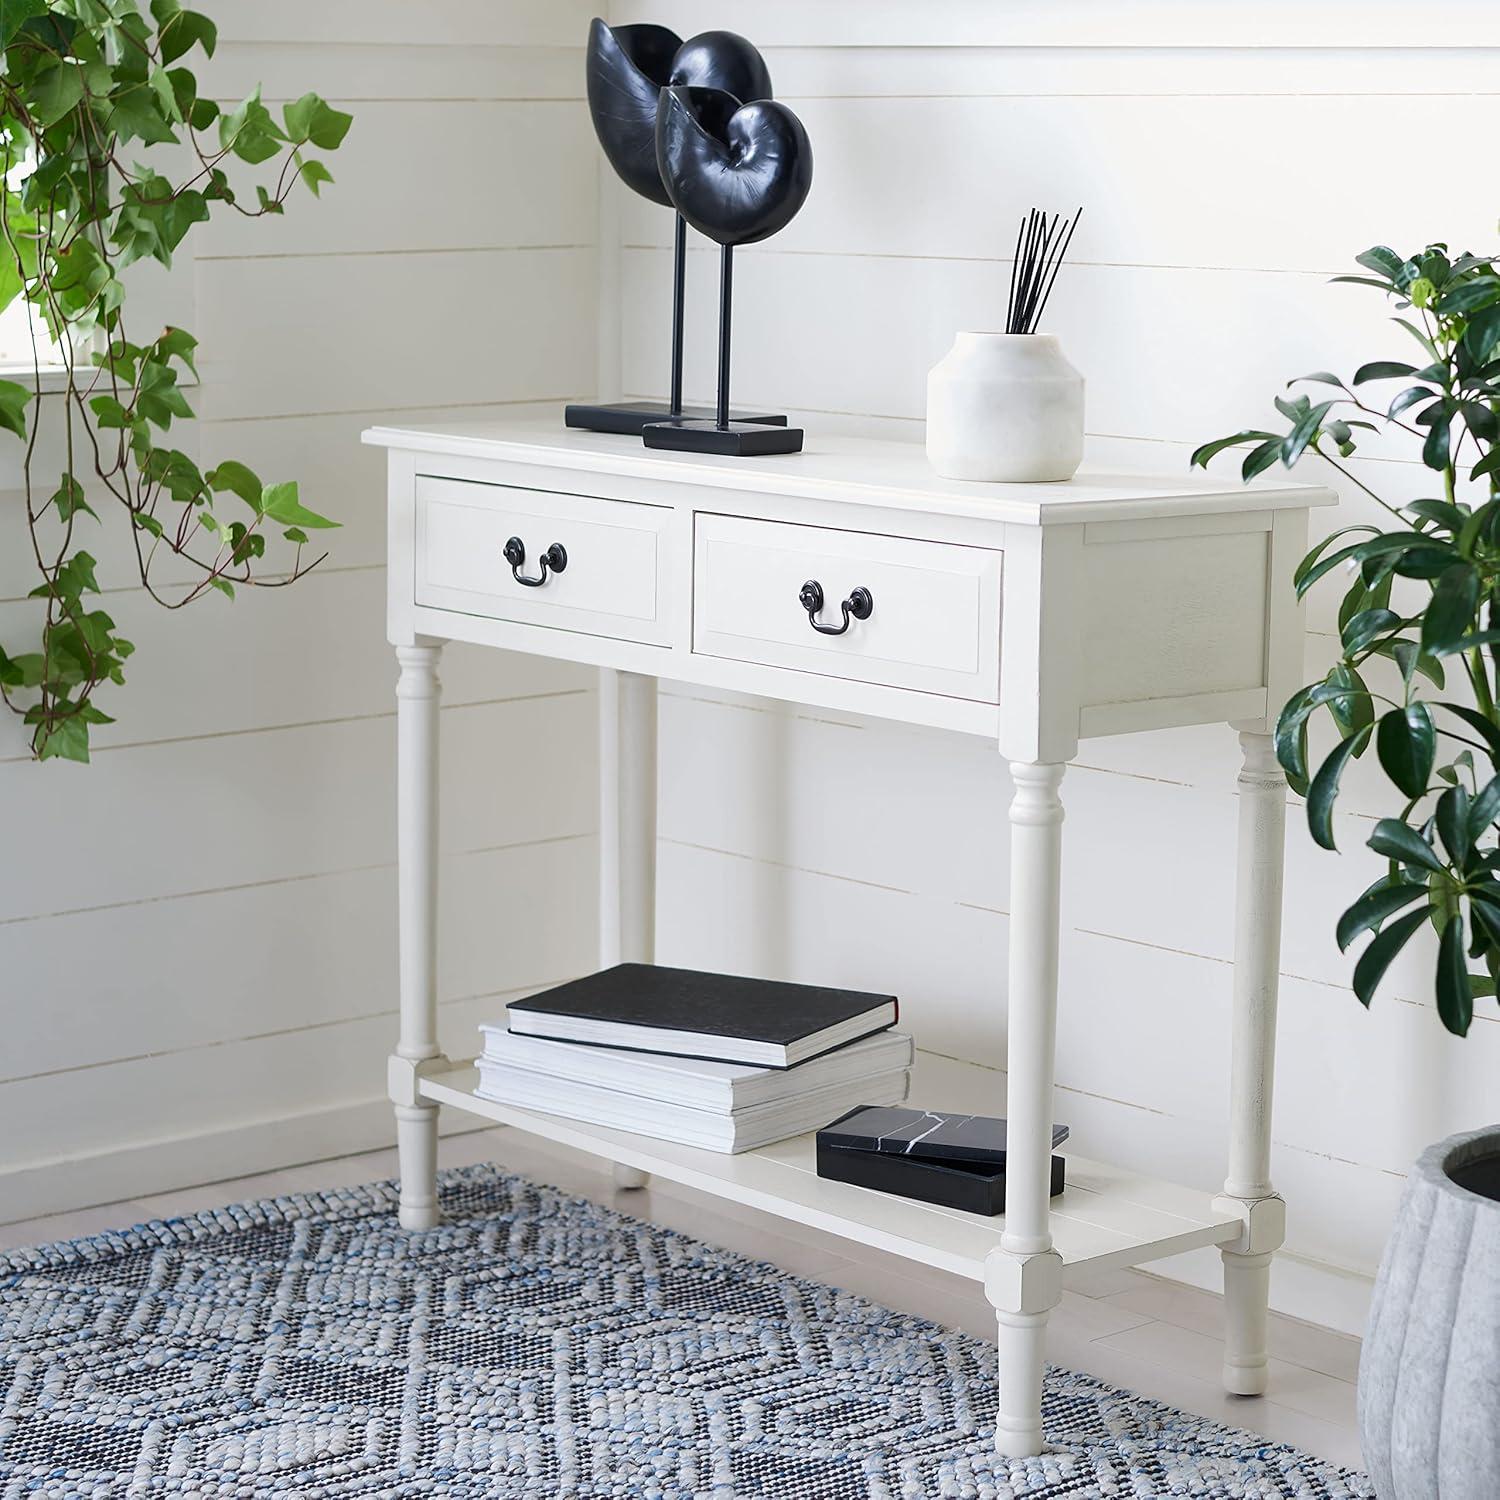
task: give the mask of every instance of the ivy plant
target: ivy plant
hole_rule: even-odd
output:
[[[34,755],[87,761],[91,726],[112,721],[96,701],[105,684],[121,685],[131,648],[98,598],[109,583],[86,544],[103,525],[125,525],[132,575],[161,604],[176,611],[215,592],[233,598],[237,586],[284,586],[310,571],[309,532],[337,524],[303,505],[295,482],[266,483],[244,463],[224,457],[205,469],[171,439],[173,426],[194,416],[183,386],[194,384],[196,340],[184,328],[127,329],[129,266],[145,259],[170,267],[193,227],[223,213],[255,217],[280,214],[298,186],[314,195],[333,178],[319,156],[341,145],[352,119],[311,92],[273,114],[256,91],[230,108],[203,94],[188,64],[215,51],[216,25],[178,0],[151,0],[148,13],[134,0],[0,0],[0,240],[0,308],[23,298],[32,316],[33,365],[26,381],[0,380],[0,426],[17,440],[30,551],[36,568],[36,634],[24,650],[0,648],[0,698],[29,725]],[[63,371],[43,395],[43,368],[56,362]]]
[[[1394,303],[1394,320],[1415,343],[1413,360],[1364,363],[1348,380],[1323,370],[1289,382],[1316,390],[1276,399],[1284,430],[1249,430],[1205,444],[1191,458],[1202,466],[1226,449],[1247,449],[1240,470],[1247,480],[1278,464],[1291,468],[1312,454],[1331,464],[1387,514],[1381,525],[1351,525],[1320,541],[1294,574],[1299,598],[1325,579],[1344,578],[1338,659],[1324,678],[1300,689],[1281,710],[1274,743],[1291,786],[1304,797],[1311,836],[1326,849],[1335,848],[1334,813],[1345,768],[1372,748],[1391,791],[1390,814],[1376,822],[1367,844],[1387,862],[1386,872],[1343,912],[1335,933],[1341,951],[1367,938],[1352,972],[1353,990],[1366,1006],[1395,958],[1428,923],[1437,931],[1434,995],[1442,1023],[1456,1035],[1468,1032],[1476,997],[1494,997],[1500,973],[1500,711],[1500,415],[1500,280],[1495,257],[1451,254],[1439,243],[1406,257],[1380,245],[1356,257],[1362,273],[1334,278],[1378,291]],[[1361,445],[1391,432],[1418,449],[1432,494],[1393,505],[1346,464]],[[1322,714],[1333,722],[1337,743],[1314,769],[1309,760],[1309,722]]]

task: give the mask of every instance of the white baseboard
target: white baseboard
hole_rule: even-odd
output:
[[[394,1146],[395,1136],[390,1102],[382,1096],[283,1117],[255,1120],[220,1129],[132,1143],[81,1156],[34,1163],[0,1170],[0,1223],[43,1216]],[[456,1134],[492,1127],[484,1118],[452,1109],[440,1112],[441,1133]]]
[[[1281,1250],[1273,1263],[1270,1302],[1273,1311],[1325,1328],[1362,1338],[1365,1332],[1374,1282],[1373,1276]],[[1204,1248],[1141,1266],[1143,1271],[1218,1294],[1223,1294],[1222,1262],[1217,1250]]]

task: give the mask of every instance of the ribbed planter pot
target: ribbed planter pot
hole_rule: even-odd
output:
[[[1500,1125],[1449,1139],[1430,1148],[1413,1168],[1378,1276],[1359,1372],[1358,1415],[1365,1464],[1380,1500],[1496,1500],[1500,1495]]]

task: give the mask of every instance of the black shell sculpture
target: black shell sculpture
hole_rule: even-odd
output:
[[[785,227],[801,208],[812,185],[813,159],[809,138],[799,119],[786,107],[769,99],[742,104],[734,94],[713,88],[680,85],[661,91],[657,110],[656,145],[659,174],[678,212],[694,229],[722,245],[743,245],[765,239]]]
[[[612,28],[596,17],[591,23],[586,66],[587,96],[595,129],[608,160],[625,183],[638,193],[665,206],[672,206],[657,167],[656,138],[658,95],[669,85],[696,85],[723,90],[738,99],[770,99],[772,85],[763,59],[751,43],[735,33],[721,30],[704,32],[684,42],[664,26],[641,24]]]

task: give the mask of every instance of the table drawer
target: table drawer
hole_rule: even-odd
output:
[[[672,511],[650,505],[418,475],[415,496],[416,571],[414,596],[418,605],[656,644],[666,642],[664,533]],[[518,574],[533,581],[543,574],[542,559],[553,547],[561,547],[566,564],[560,572],[550,567],[542,584],[531,587],[519,581],[505,551],[511,538],[519,538],[524,554]]]
[[[989,702],[998,702],[1002,552],[873,534],[700,513],[695,521],[694,651],[702,654]],[[842,634],[819,633],[801,597],[806,583],[817,583],[824,599],[816,622],[836,627],[844,622],[843,601],[857,603]],[[860,589],[869,595],[869,616],[860,619]]]

